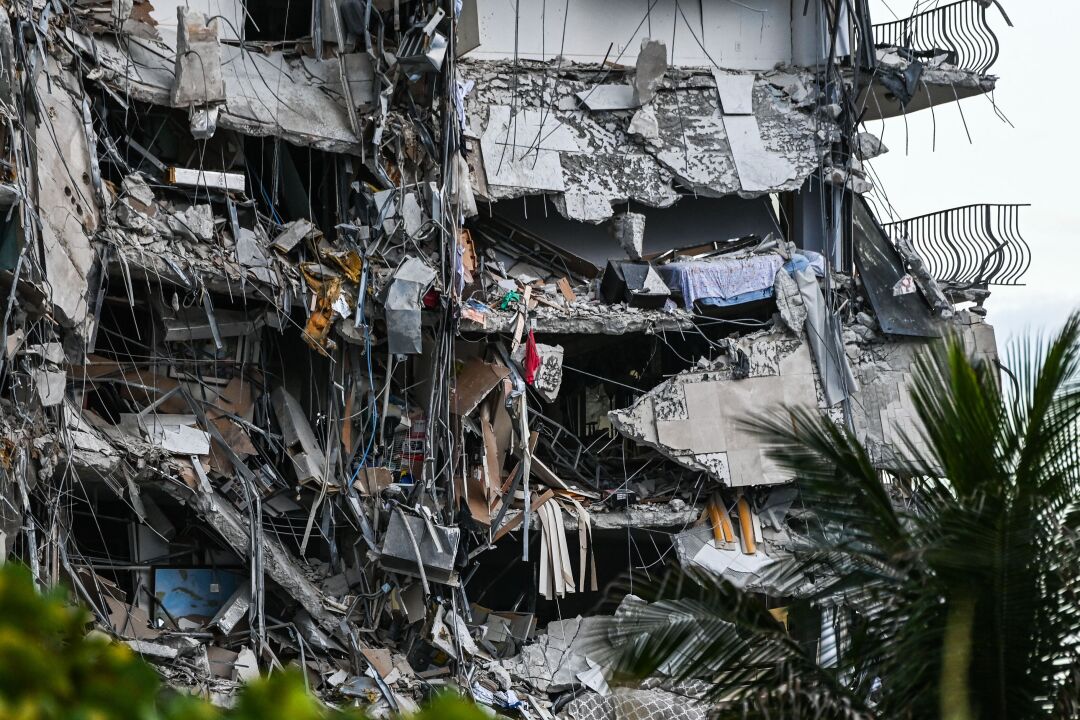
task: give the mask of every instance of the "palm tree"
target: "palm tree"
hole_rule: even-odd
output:
[[[889,484],[853,433],[810,411],[754,420],[752,426],[767,437],[773,458],[796,473],[803,503],[819,521],[809,529],[809,542],[782,571],[817,579],[819,589],[808,605],[837,609],[837,653],[823,652],[821,633],[790,632],[769,612],[764,598],[742,593],[720,579],[680,572],[653,589],[652,603],[626,603],[604,628],[618,672],[639,677],[661,671],[676,680],[707,679],[713,684],[706,699],[733,716],[800,718],[939,718],[943,720],[1080,717],[1080,353],[1080,315],[1073,315],[1051,342],[1016,345],[1009,352],[1005,383],[999,368],[971,361],[958,337],[937,343],[918,359],[910,392],[923,428],[918,438],[905,438],[906,458],[888,470]]]

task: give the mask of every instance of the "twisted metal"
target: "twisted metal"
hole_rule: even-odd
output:
[[[872,25],[876,47],[894,47],[909,51],[917,58],[929,58],[945,52],[949,54],[947,62],[963,70],[984,75],[997,59],[999,52],[998,39],[987,22],[986,14],[989,3],[978,0],[961,0],[898,20]],[[1012,24],[1002,10],[1006,23]]]
[[[1028,204],[974,204],[941,211],[882,225],[892,238],[907,237],[922,257],[932,275],[943,283],[954,285],[1020,285],[1020,279],[1028,269],[1031,259],[1030,248],[1021,236],[1019,228],[1019,211]]]

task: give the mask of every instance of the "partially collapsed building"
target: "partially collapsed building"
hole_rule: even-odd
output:
[[[812,577],[777,586],[765,570],[790,554],[814,512],[743,420],[787,407],[814,407],[857,432],[884,468],[918,429],[904,388],[917,350],[948,330],[960,331],[974,353],[993,359],[997,346],[983,306],[993,284],[1017,284],[1030,262],[1014,206],[980,204],[909,219],[893,217],[867,162],[887,150],[883,127],[902,144],[904,127],[888,120],[994,91],[1000,6],[987,0],[961,0],[910,18],[873,25],[865,0],[547,0],[10,0],[0,4],[0,180],[4,355],[0,383],[0,556],[22,558],[43,583],[68,583],[105,628],[156,663],[167,680],[224,701],[251,674],[295,664],[327,701],[371,704],[377,713],[408,709],[428,691],[453,683],[492,708],[541,717],[694,717],[704,712],[661,682],[612,694],[602,666],[576,643],[611,581],[632,570],[657,573],[677,563],[717,574],[781,607],[813,590]],[[793,622],[809,641],[836,631],[833,607]]]

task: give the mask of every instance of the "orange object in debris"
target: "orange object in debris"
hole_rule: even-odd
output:
[[[320,283],[307,276],[307,281],[317,293],[316,305],[305,327],[305,341],[314,349],[322,353],[326,354],[329,341],[328,336],[334,320],[334,310],[333,306],[341,293],[341,278],[334,278]]]
[[[343,272],[350,281],[355,284],[359,283],[361,274],[363,267],[363,262],[359,255],[354,251],[349,251],[344,253],[327,252],[322,254],[322,259],[326,262],[335,266]]]
[[[715,541],[728,543],[735,542],[734,531],[727,510],[718,495],[709,501],[708,507]]]
[[[468,229],[461,228],[459,235],[459,246],[461,250],[463,267],[466,272],[471,275],[476,269],[478,264],[477,262],[474,241]]]
[[[744,554],[752,555],[756,553],[756,544],[754,538],[752,511],[749,504],[744,495],[740,495],[737,501],[737,507],[739,518],[742,547]]]

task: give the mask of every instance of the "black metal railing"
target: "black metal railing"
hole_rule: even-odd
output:
[[[997,59],[999,51],[998,39],[987,22],[987,10],[990,3],[977,0],[961,0],[901,19],[873,25],[874,40],[877,47],[894,47],[907,51],[916,59],[925,59],[945,53],[949,54],[948,63],[966,71],[985,74]],[[1012,25],[1000,4],[994,1],[1007,23]]]
[[[976,204],[949,209],[882,225],[892,238],[907,238],[922,257],[932,275],[943,283],[955,286],[1000,285],[1017,285],[1029,267],[1031,258],[1030,248],[1021,236],[1019,228],[1019,210],[1027,204]]]

